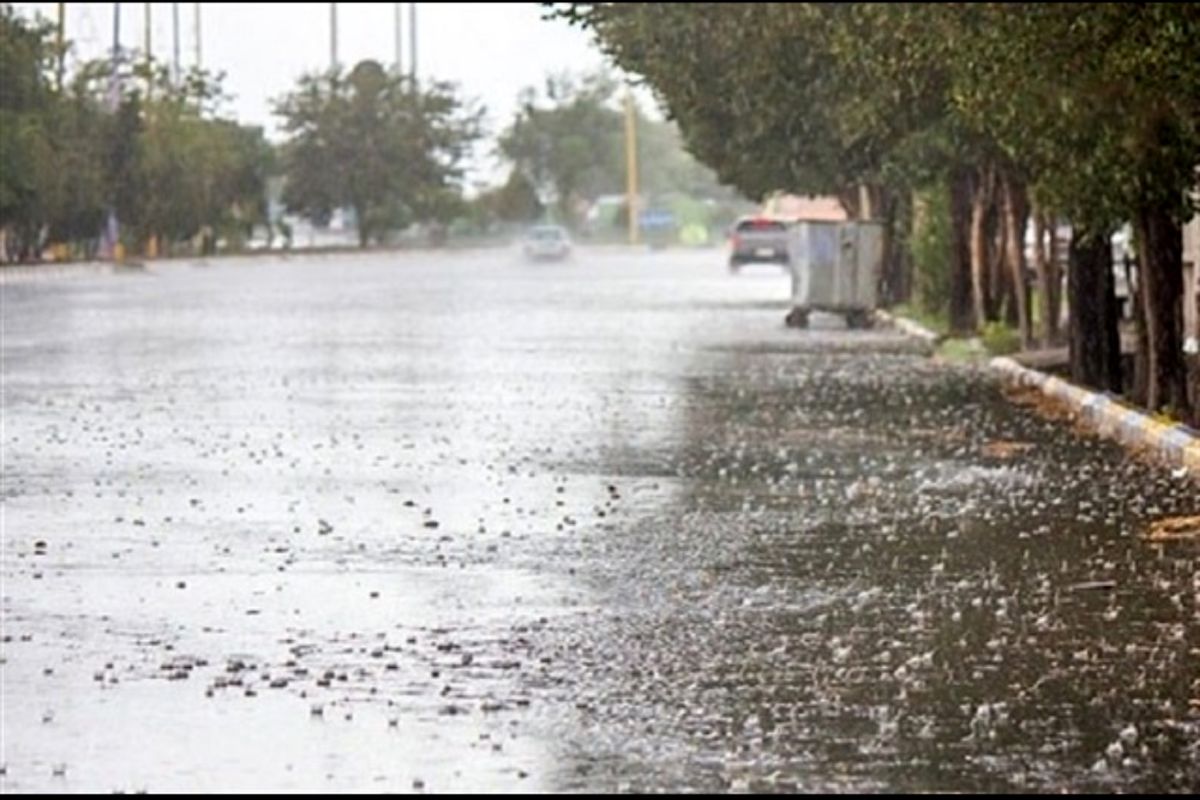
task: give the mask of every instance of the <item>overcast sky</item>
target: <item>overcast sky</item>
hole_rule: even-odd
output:
[[[586,34],[560,21],[542,21],[542,9],[535,3],[418,3],[418,74],[457,82],[465,94],[481,100],[487,107],[490,134],[510,121],[518,92],[527,85],[540,85],[547,72],[591,70],[605,62]],[[275,122],[270,113],[270,101],[287,90],[302,72],[326,68],[330,58],[330,3],[201,3],[202,55],[204,67],[226,72],[225,90],[234,97],[229,110],[241,121],[264,125],[273,138]],[[394,3],[338,3],[339,61],[350,65],[366,57],[390,63],[394,60]],[[67,3],[66,37],[75,44],[72,58],[91,59],[111,51],[114,3]],[[170,63],[172,55],[172,3],[151,3],[152,47],[156,58]],[[125,2],[121,5],[121,37],[123,45],[141,49],[144,41],[144,3]],[[195,62],[194,3],[179,3],[182,62],[185,68]],[[18,3],[17,8],[55,18],[57,3]],[[402,3],[404,62],[407,67],[409,3]]]

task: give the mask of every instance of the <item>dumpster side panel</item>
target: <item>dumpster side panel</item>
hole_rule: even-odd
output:
[[[831,305],[835,308],[854,308],[857,304],[858,278],[857,262],[858,240],[858,226],[852,222],[839,226],[839,256],[835,285],[835,290]]]
[[[793,279],[792,286],[793,306],[833,311],[870,309],[875,307],[882,255],[882,227],[876,223],[838,223],[803,221],[792,227],[789,245],[789,261]]]
[[[789,235],[789,266],[792,277],[792,303],[794,307],[806,308],[811,305],[809,234],[807,223],[800,223],[793,226]]]
[[[806,231],[809,278],[808,305],[819,307],[835,303],[838,294],[840,237],[837,223],[804,223]]]

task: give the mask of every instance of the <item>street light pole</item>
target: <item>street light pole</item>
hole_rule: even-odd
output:
[[[409,4],[410,18],[409,24],[410,48],[410,77],[415,87],[417,76],[417,58],[418,54],[417,47],[417,4],[414,2]]]
[[[181,78],[180,55],[180,33],[179,6],[178,2],[172,2],[173,30],[173,69],[174,83],[178,87]]]
[[[152,6],[150,2],[144,2],[144,52],[147,71],[147,96],[149,97],[152,84]]]
[[[113,15],[113,35],[112,52],[113,80],[115,85],[117,77],[117,69],[119,61],[120,37],[120,2],[113,3],[114,8]]]
[[[337,16],[337,3],[331,1],[330,6],[330,62],[332,70],[336,70],[338,66],[338,47]]]
[[[58,14],[57,31],[57,50],[56,83],[58,91],[62,92],[64,76],[65,54],[65,3],[60,1],[57,5]]]
[[[394,70],[396,75],[399,76],[403,74],[402,55],[402,4],[398,2],[393,3],[394,19]]]
[[[635,112],[631,91],[627,88],[625,98],[625,132],[627,184],[628,233],[630,244],[637,245],[639,236],[638,213],[638,173]]]
[[[194,26],[195,48],[195,62],[197,70],[202,67],[202,38],[201,15],[201,2],[194,2]]]
[[[111,108],[114,115],[118,114],[120,106],[119,65],[120,57],[120,2],[113,3],[113,38],[111,62],[110,95]],[[116,264],[124,261],[124,253],[119,234],[119,223],[115,207],[109,207],[108,234],[112,244],[111,257]]]

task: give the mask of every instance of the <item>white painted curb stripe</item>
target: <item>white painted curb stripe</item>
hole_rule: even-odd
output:
[[[1115,439],[1127,445],[1147,447],[1172,464],[1187,467],[1195,476],[1200,477],[1200,435],[1185,426],[1166,424],[1110,396],[1076,386],[1057,377],[1024,367],[1009,357],[997,357],[988,362],[993,370],[1018,385],[1036,387],[1046,394],[1061,400],[1078,411],[1083,418],[1091,423],[1102,436]]]

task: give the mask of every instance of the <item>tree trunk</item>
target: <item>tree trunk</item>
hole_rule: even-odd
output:
[[[894,195],[882,186],[872,186],[870,200],[871,212],[876,220],[882,225],[881,256],[882,266],[880,299],[883,305],[891,307],[900,301],[902,280],[899,248],[896,247],[897,238],[895,234],[896,214],[896,204]]]
[[[1026,265],[1024,251],[1024,242],[1028,213],[1028,205],[1024,188],[1019,181],[1011,176],[1005,176],[1004,181],[1004,224],[1007,259],[1015,301],[1022,347],[1028,349],[1032,342],[1032,327],[1030,313],[1030,301],[1028,284],[1025,279]]]
[[[1059,243],[1057,217],[1051,214],[1042,221],[1049,234],[1047,272],[1047,329],[1052,345],[1060,344],[1062,337],[1061,325],[1062,317],[1062,297],[1063,275]]]
[[[971,226],[973,183],[971,170],[959,168],[954,171],[950,178],[951,250],[949,262],[951,267],[949,320],[952,331],[956,333],[966,333],[975,329],[976,324],[972,311],[972,283],[970,233]]]
[[[352,207],[355,213],[358,241],[360,249],[364,249],[368,248],[370,232],[365,213],[366,209],[361,205],[353,202]]]
[[[1135,328],[1135,339],[1134,372],[1130,398],[1135,404],[1146,405],[1148,398],[1149,374],[1149,341],[1146,316],[1145,293],[1140,275],[1135,273],[1135,267],[1127,255],[1123,267],[1130,294],[1131,311]],[[1135,220],[1134,224],[1137,246],[1141,249],[1140,243],[1145,238],[1140,220]]]
[[[1080,228],[1075,231],[1069,249],[1068,286],[1070,364],[1072,379],[1080,384],[1104,391],[1120,392],[1122,387],[1118,313],[1113,277],[1111,246],[1107,232],[1095,232]]]
[[[850,220],[858,220],[861,216],[861,192],[859,186],[856,184],[845,188],[838,193],[838,199]]]
[[[986,222],[986,240],[988,244],[988,297],[990,301],[988,308],[988,321],[1003,320],[1010,325],[1015,327],[1017,323],[1014,298],[1006,264],[1007,237],[1003,219],[1003,188],[997,173],[993,172],[993,187]]]
[[[971,199],[970,228],[970,253],[972,300],[976,328],[981,327],[990,317],[992,299],[989,295],[989,259],[987,235],[987,216],[991,199],[991,170],[985,167],[979,171]]]
[[[1043,311],[1040,337],[1043,347],[1051,347],[1055,338],[1056,316],[1051,304],[1050,284],[1045,243],[1046,225],[1040,208],[1031,203],[1031,214],[1034,226],[1034,246],[1033,251],[1034,267],[1038,284],[1040,288]]]
[[[990,264],[991,296],[994,300],[992,314],[994,319],[1002,319],[1009,326],[1015,328],[1019,326],[1016,292],[1008,262],[1008,237],[1005,217],[1003,189],[997,191],[997,198],[993,207],[992,222],[994,232]]]
[[[1137,214],[1140,252],[1139,275],[1145,298],[1146,323],[1148,338],[1148,378],[1146,405],[1152,412],[1165,408],[1185,419],[1191,419],[1187,390],[1187,373],[1182,351],[1182,235],[1180,226],[1165,208],[1150,206],[1139,209]]]
[[[893,193],[893,201],[890,205],[889,226],[893,233],[892,247],[894,251],[894,301],[899,304],[912,300],[912,264],[910,259],[913,223],[912,193]]]

